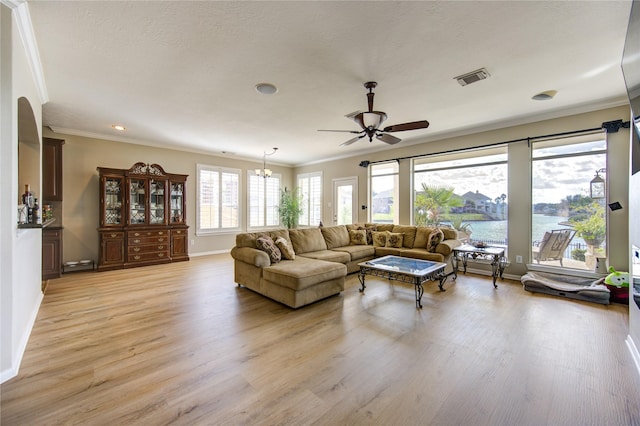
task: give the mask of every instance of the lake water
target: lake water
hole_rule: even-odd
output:
[[[483,240],[495,242],[506,240],[507,232],[507,226],[508,220],[502,221],[464,221],[471,224],[473,240]],[[561,222],[565,222],[568,218],[560,216],[550,216],[538,214],[534,214],[532,218],[532,241],[540,241],[546,231],[557,229],[571,229],[571,227],[561,224]],[[577,243],[585,244],[583,240],[576,236],[571,243],[573,245]]]

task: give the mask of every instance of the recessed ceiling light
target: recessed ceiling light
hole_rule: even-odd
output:
[[[268,95],[276,93],[278,89],[277,88],[276,86],[270,83],[260,83],[255,86],[255,87],[258,92],[264,94]]]
[[[121,125],[117,125],[115,124],[111,126],[116,130],[121,131],[123,131],[127,129],[123,126]]]
[[[555,90],[549,90],[537,94],[532,97],[533,100],[540,100],[538,101],[545,100],[549,100],[553,98],[557,93],[557,91]]]

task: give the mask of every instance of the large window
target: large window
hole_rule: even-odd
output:
[[[279,206],[281,177],[279,174],[274,174],[267,178],[256,176],[253,170],[248,171],[248,228],[278,227],[279,219],[278,210]]]
[[[239,203],[240,177],[240,170],[197,164],[198,189],[197,202],[197,234],[238,231],[240,227],[240,207]]]
[[[532,233],[531,237],[533,244],[532,255],[534,263],[565,268],[594,270],[597,257],[605,257],[606,217],[605,198],[591,198],[590,189],[590,182],[599,170],[600,177],[606,177],[606,136],[599,132],[594,135],[590,135],[534,142],[532,146]]]
[[[484,242],[489,244],[506,246],[507,242],[508,179],[507,156],[506,147],[472,150],[451,154],[422,158],[414,160],[413,197],[413,224],[418,225],[427,225],[431,226],[446,225],[456,228],[462,240],[468,242]]]
[[[372,222],[385,223],[399,223],[399,210],[398,206],[399,200],[399,169],[397,161],[387,163],[375,164],[370,166],[370,219]]]
[[[302,213],[299,218],[298,224],[302,226],[318,226],[322,219],[321,215],[322,211],[322,172],[311,173],[301,174],[297,176],[298,187],[302,196]]]

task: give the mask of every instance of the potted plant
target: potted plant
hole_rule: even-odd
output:
[[[587,245],[590,245],[594,247],[599,247],[606,237],[606,226],[603,209],[595,209],[587,219],[573,223],[574,229],[577,231],[577,235],[583,239]]]
[[[299,217],[302,212],[302,195],[300,192],[299,187],[289,191],[286,186],[285,188],[280,190],[281,193],[279,206],[278,210],[281,224],[289,229],[296,228],[298,224]]]

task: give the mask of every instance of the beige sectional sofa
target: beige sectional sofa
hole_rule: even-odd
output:
[[[446,263],[445,273],[450,274],[452,270],[450,259],[454,247],[460,246],[455,229],[442,228],[444,240],[438,244],[433,252],[429,252],[426,247],[432,228],[387,224],[365,224],[363,225],[343,225],[314,228],[285,229],[254,233],[241,233],[236,236],[236,246],[230,251],[234,261],[234,278],[236,283],[293,308],[297,308],[339,293],[344,290],[344,281],[347,274],[359,271],[358,264],[380,256],[391,255],[415,258]],[[356,245],[352,243],[349,230],[367,229],[371,232],[389,232],[403,235],[402,247],[375,246],[371,244]],[[295,259],[272,262],[268,253],[258,248],[257,239],[266,235],[275,241],[279,237],[283,237],[295,251]]]

